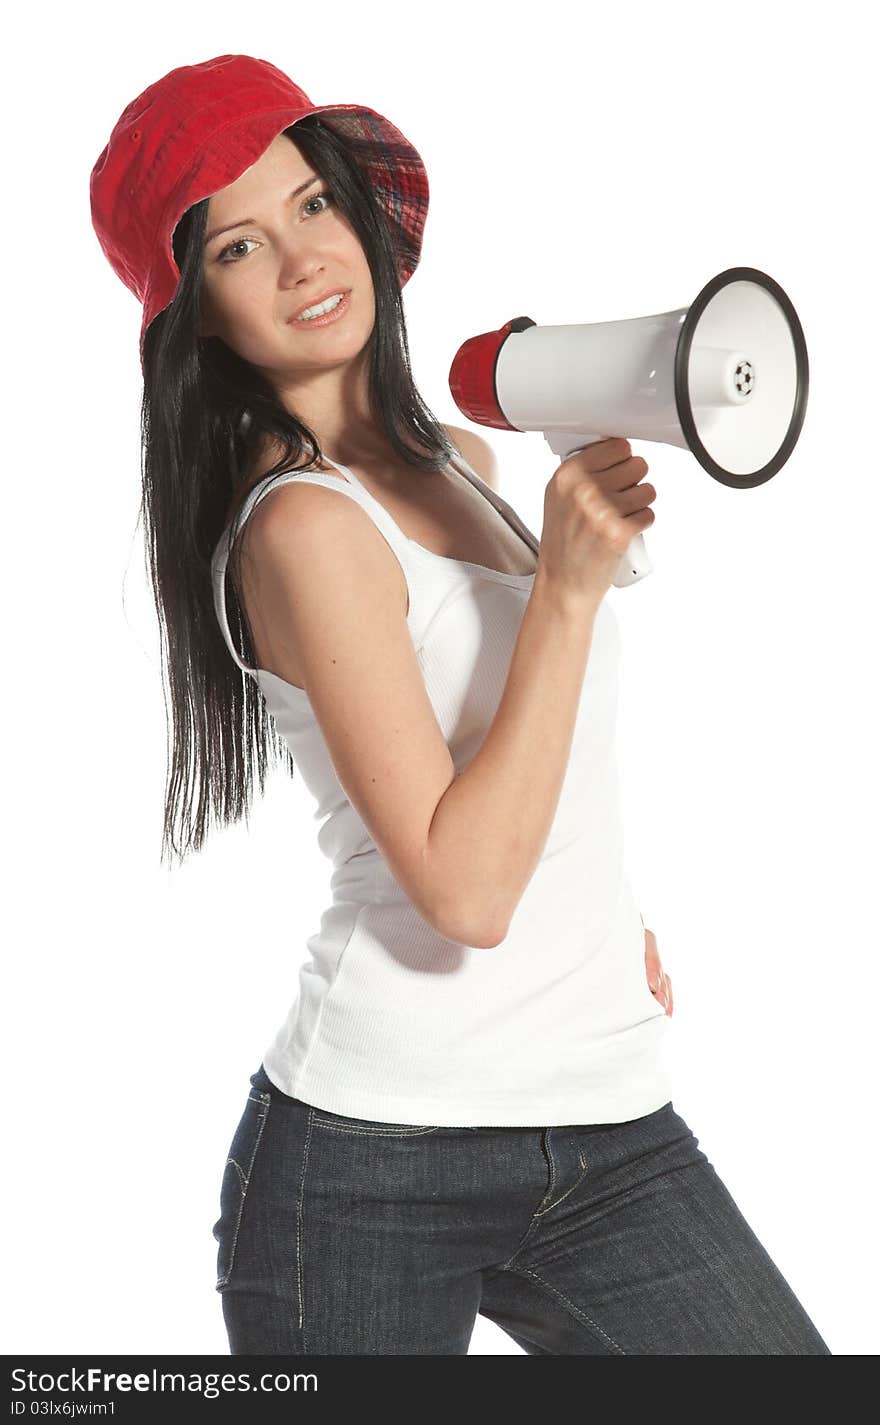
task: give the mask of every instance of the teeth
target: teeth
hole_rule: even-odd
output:
[[[343,298],[343,294],[337,294],[330,297],[323,302],[307,309],[295,319],[299,321],[308,320],[314,317],[325,313],[333,309]]]

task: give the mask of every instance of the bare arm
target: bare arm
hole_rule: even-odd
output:
[[[455,887],[455,898],[462,906],[479,905],[483,939],[492,946],[504,938],[509,921],[538,864],[552,826],[570,754],[576,716],[599,602],[573,608],[560,602],[538,577],[521,625],[502,699],[485,741],[463,774],[455,779],[441,799],[431,823],[425,857],[432,865],[429,874],[442,886]],[[447,431],[467,461],[494,490],[499,488],[498,465],[492,446],[476,433],[448,425]],[[447,913],[454,919],[454,904]]]
[[[505,937],[510,919],[539,862],[554,819],[568,763],[578,707],[598,605],[567,608],[543,582],[539,571],[521,624],[502,698],[484,741],[465,771],[455,779],[439,802],[432,820],[424,853],[428,878],[453,897],[444,905],[444,916],[454,920],[456,902],[472,923],[479,923],[482,943],[493,947]]]

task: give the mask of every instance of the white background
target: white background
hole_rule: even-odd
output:
[[[448,4],[421,12],[410,3],[184,6],[153,0],[135,24],[114,5],[55,9],[47,48],[42,11],[19,16],[6,89],[5,325],[12,362],[5,451],[6,907],[4,1340],[7,1352],[226,1353],[212,1234],[225,1155],[260,1056],[284,1018],[329,881],[304,787],[277,768],[249,823],[223,831],[179,871],[158,866],[167,739],[156,627],[145,572],[139,505],[139,305],[107,265],[89,221],[88,174],[125,104],[172,67],[238,51],[272,60],[320,103],[359,101],[390,117],[423,155],[432,193],[421,265],[404,292],[416,384],[439,420],[468,427],[448,389],[449,363],[462,341],[523,313],[542,323],[609,321],[685,307],[716,272],[747,264],[774,276],[797,307],[811,355],[810,401],[801,439],[787,465],[764,486],[739,493],[711,479],[687,450],[635,441],[659,493],[647,544],[655,572],[631,588],[609,592],[623,635],[618,743],[630,879],[674,985],[675,1011],[666,1044],[676,1106],[835,1354],[876,1354],[877,1008],[877,687],[876,226],[871,219],[878,128],[866,5],[764,3],[742,23],[727,4]],[[539,534],[545,485],[558,464],[541,435],[491,431],[504,495]],[[472,1354],[521,1353],[498,1327],[478,1318]]]

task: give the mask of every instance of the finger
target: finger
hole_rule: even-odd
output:
[[[669,983],[668,976],[663,972],[661,966],[659,981],[657,988],[652,987],[652,992],[658,1000],[668,1012],[668,987]]]
[[[646,943],[645,958],[646,973],[649,985],[653,991],[662,987],[662,968],[655,942],[653,946]]]

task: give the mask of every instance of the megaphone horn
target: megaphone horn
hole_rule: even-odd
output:
[[[755,268],[737,266],[709,280],[690,307],[639,318],[588,324],[540,326],[528,317],[515,318],[496,331],[470,338],[459,347],[448,375],[456,406],[472,421],[501,429],[543,432],[552,450],[563,460],[592,443],[616,435],[688,448],[708,473],[723,484],[740,489],[761,485],[782,469],[797,442],[805,416],[809,384],[808,355],[803,331],[792,303],[777,281]],[[613,582],[622,587],[651,572],[641,533],[632,542]]]

